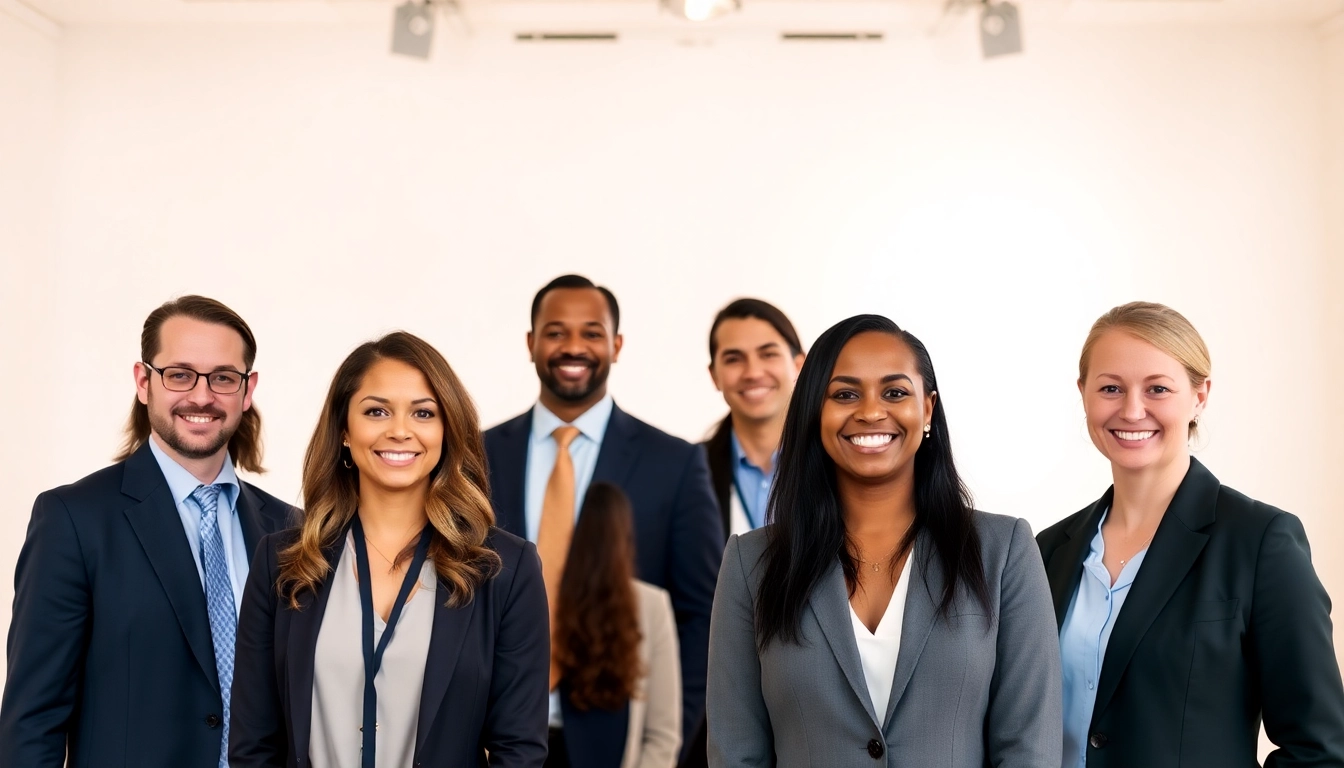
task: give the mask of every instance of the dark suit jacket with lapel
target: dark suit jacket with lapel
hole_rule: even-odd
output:
[[[479,587],[469,605],[447,608],[449,589],[440,579],[419,709],[414,756],[414,768],[466,768],[470,766],[542,767],[546,757],[549,666],[549,636],[546,598],[536,546],[493,528],[486,542],[502,559],[502,570]],[[295,539],[294,531],[264,538],[256,554],[245,591],[238,635],[232,704],[229,764],[234,768],[302,768],[309,763],[315,649],[330,588],[329,577],[315,593],[302,594],[298,611],[277,595],[277,553]],[[338,563],[345,535],[325,553],[332,569]]]
[[[0,712],[0,764],[33,768],[67,765],[76,768],[215,768],[219,763],[222,705],[205,598],[198,571],[171,492],[148,444],[127,459],[70,485],[45,492],[37,498],[16,570],[14,610],[8,641],[8,676]],[[292,507],[242,481],[237,506],[246,545],[254,548],[262,536],[283,527]]]
[[[1314,571],[1303,527],[1296,517],[1225,487],[1195,459],[1161,521],[1108,642],[1098,683],[1086,759],[1089,768],[1226,768],[1257,765],[1257,737],[1262,715],[1267,736],[1278,746],[1266,767],[1344,766],[1344,692],[1332,641],[1329,599]],[[1095,503],[1038,534],[1050,584],[1058,623],[1061,627],[1082,575],[1082,567],[1101,517],[1111,504],[1113,488]]]
[[[733,492],[733,478],[732,436],[731,417],[726,417],[720,423],[713,434],[702,445],[705,451],[711,478],[711,483],[715,498],[719,506],[723,529],[723,537],[725,544],[731,529],[731,496]]]
[[[622,488],[632,501],[635,529],[638,578],[669,591],[677,622],[683,683],[683,730],[692,736],[703,714],[709,622],[716,579],[724,542],[716,503],[711,492],[704,452],[697,446],[667,434],[613,407],[592,480],[610,482]],[[500,527],[520,536],[525,536],[524,495],[532,417],[532,410],[488,430],[485,435],[493,502]]]

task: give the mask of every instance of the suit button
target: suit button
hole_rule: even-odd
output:
[[[1108,742],[1108,737],[1102,733],[1094,733],[1089,738],[1088,742],[1093,748],[1100,749],[1104,747]]]
[[[212,729],[218,727],[221,723],[221,719],[216,714],[210,714],[205,719],[205,724]]]
[[[881,759],[884,753],[884,747],[882,743],[876,739],[873,739],[868,742],[867,748],[868,754],[874,759]]]

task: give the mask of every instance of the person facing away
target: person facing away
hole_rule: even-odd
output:
[[[0,762],[25,767],[225,768],[237,613],[253,547],[265,535],[283,527],[292,508],[237,477],[236,468],[262,473],[261,417],[253,402],[259,374],[251,369],[258,349],[250,327],[238,314],[214,299],[189,294],[159,306],[143,322],[140,359],[133,367],[136,392],[122,450],[113,465],[37,497],[16,569],[14,606],[7,647],[7,678],[0,706]]]
[[[681,688],[675,620],[668,592],[634,578],[633,518],[628,497],[615,485],[598,481],[589,486],[574,532],[559,591],[554,638],[564,727],[551,729],[546,768],[675,768],[681,743]]]
[[[233,691],[235,719],[230,745],[231,767],[404,768],[408,766],[500,766],[538,768],[545,762],[549,639],[545,591],[534,545],[494,528],[476,408],[446,360],[430,344],[408,333],[396,332],[358,347],[339,365],[303,462],[304,507],[299,528],[264,538],[258,547],[243,599]]]
[[[1060,664],[1044,570],[1026,521],[975,511],[954,466],[944,407],[929,354],[921,341],[882,316],[859,315],[837,323],[818,339],[802,368],[786,417],[776,486],[767,527],[729,538],[715,596],[708,673],[709,764],[715,768],[761,766],[834,768],[881,766],[1040,768],[1057,762],[1061,736]]]
[[[709,333],[709,373],[730,411],[704,444],[713,485],[723,520],[724,536],[743,533],[764,526],[767,502],[774,477],[787,407],[806,354],[791,322],[777,307],[756,298],[740,298],[726,305],[715,317]]]
[[[527,345],[541,385],[538,401],[530,410],[485,432],[492,498],[500,527],[537,543],[553,611],[579,504],[590,482],[605,481],[621,487],[631,499],[634,519],[637,577],[668,592],[676,614],[682,679],[683,735],[699,726],[703,709],[709,618],[722,546],[721,526],[702,449],[632,417],[615,405],[607,390],[607,378],[621,351],[620,310],[614,294],[581,276],[565,274],[540,289],[533,300]],[[553,691],[549,725],[563,726],[559,694]]]
[[[1210,394],[1211,357],[1203,340],[1185,316],[1161,304],[1136,302],[1112,308],[1094,323],[1082,348],[1078,379],[1090,440],[1111,465],[1113,484],[1098,500],[1038,535],[1053,596],[1064,670],[1064,768],[1220,768],[1256,765],[1260,725],[1276,747],[1264,764],[1270,768],[1344,768],[1344,692],[1332,638],[1329,599],[1314,571],[1303,526],[1296,517],[1224,486],[1188,449]]]

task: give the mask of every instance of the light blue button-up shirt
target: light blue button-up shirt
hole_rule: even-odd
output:
[[[775,474],[774,470],[778,463],[779,451],[775,451],[771,461],[771,470],[767,472],[751,463],[744,451],[736,434],[732,431],[731,438],[735,491],[738,493],[751,528],[755,529],[764,525],[769,495]]]
[[[1100,529],[1108,514],[1108,510],[1099,523],[1083,566],[1080,582],[1062,626],[1060,638],[1063,669],[1063,705],[1064,717],[1063,768],[1079,768],[1086,765],[1089,731],[1095,703],[1096,689],[1108,642],[1131,586],[1139,571],[1148,549],[1140,551],[1124,565],[1116,582],[1112,586],[1109,573],[1103,562],[1105,543]]]
[[[570,443],[569,450],[575,472],[575,515],[576,521],[595,468],[614,403],[609,394],[581,415],[571,424],[566,423],[539,402],[534,406],[527,464],[524,513],[527,540],[536,543],[545,491],[556,460],[557,445],[552,434],[560,426],[574,426],[580,428],[580,434]]]
[[[539,402],[534,406],[527,462],[524,510],[527,540],[536,543],[545,491],[556,460],[557,445],[552,433],[559,427],[569,425],[579,427],[580,433],[570,444],[569,449],[575,472],[575,520],[580,512],[583,499],[591,482],[604,437],[614,405],[613,399],[609,394],[568,425]],[[555,728],[562,724],[558,688],[550,695],[549,724]]]
[[[246,582],[250,564],[237,507],[240,485],[230,458],[226,455],[224,463],[213,483],[221,486],[216,516],[223,544],[225,558],[233,589],[235,613],[240,610],[242,593]],[[202,511],[191,495],[202,483],[163,451],[158,445],[153,436],[147,442],[167,482],[184,530],[204,591],[205,577],[200,548],[200,522]]]

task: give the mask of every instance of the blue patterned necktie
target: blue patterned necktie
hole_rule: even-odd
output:
[[[217,671],[223,705],[223,724],[221,750],[219,762],[220,768],[229,768],[227,755],[229,735],[231,687],[233,675],[237,617],[232,584],[229,574],[217,513],[220,485],[201,485],[190,494],[201,510],[200,529],[200,555],[205,577],[205,592]]]

